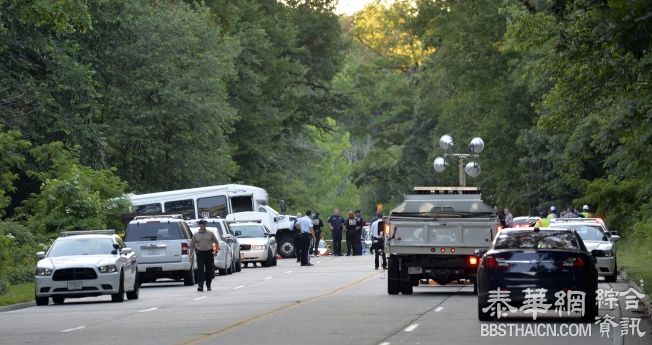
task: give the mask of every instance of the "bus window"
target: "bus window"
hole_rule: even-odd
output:
[[[158,214],[162,213],[162,207],[160,203],[151,203],[153,204],[137,205],[135,206],[134,213],[143,214]]]
[[[165,202],[165,212],[169,214],[182,214],[184,219],[191,219],[195,218],[195,214],[194,203],[192,199],[182,200],[175,201]]]
[[[252,196],[250,195],[248,196],[242,196],[232,197],[231,200],[232,213],[242,212],[253,211],[253,203]]]
[[[209,214],[208,218],[213,218],[220,217],[224,218],[228,214],[227,205],[227,200],[225,196],[212,196],[214,197],[199,198],[197,199],[198,211],[200,216],[204,213],[208,212]]]

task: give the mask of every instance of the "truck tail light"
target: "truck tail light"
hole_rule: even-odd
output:
[[[181,243],[181,255],[188,255],[188,244],[186,243]]]
[[[478,263],[478,258],[475,256],[469,256],[468,259],[469,264],[473,266],[476,266]]]

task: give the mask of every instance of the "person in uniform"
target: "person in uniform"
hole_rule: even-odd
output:
[[[354,254],[354,248],[356,242],[355,235],[357,227],[357,221],[355,218],[353,211],[348,211],[348,217],[345,223],[346,236],[347,252],[346,256],[350,256]]]
[[[323,227],[323,223],[319,216],[319,213],[315,213],[314,217],[312,219],[313,228],[315,233],[315,241],[312,246],[311,252],[316,256],[320,255],[319,254],[319,242],[321,239],[321,228]]]
[[[345,221],[343,217],[340,214],[340,212],[338,208],[334,209],[334,214],[329,217],[327,221],[329,227],[332,231],[333,247],[333,256],[342,256],[342,252],[341,247],[343,226]]]
[[[193,249],[197,259],[197,267],[198,271],[197,278],[197,291],[204,291],[203,285],[205,281],[207,290],[211,292],[211,283],[214,277],[215,272],[214,261],[214,257],[220,249],[218,240],[214,233],[206,229],[207,221],[202,219],[198,221],[199,229],[193,236],[190,245],[192,251]]]
[[[296,219],[293,226],[294,232],[294,246],[295,250],[296,262],[300,262],[301,258],[301,239],[300,234],[301,234],[299,225],[299,221],[302,217],[302,213],[297,213]]]
[[[315,235],[312,221],[311,217],[311,211],[307,210],[304,216],[298,220],[298,224],[300,229],[300,241],[301,247],[300,251],[301,255],[301,266],[313,266],[309,262],[309,251],[311,240],[315,241]]]
[[[381,215],[371,224],[370,228],[372,239],[372,247],[374,251],[375,255],[375,269],[378,270],[379,268],[379,256],[382,256],[382,265],[383,269],[387,268],[386,258],[384,250],[385,233],[384,232],[384,223]]]
[[[354,250],[353,255],[362,255],[362,241],[364,221],[361,215],[361,211],[356,209],[355,214],[355,218],[357,223],[355,232],[354,233]]]
[[[584,218],[591,218],[593,217],[591,213],[590,214],[590,209],[588,205],[583,205],[582,210],[583,211],[579,214]]]

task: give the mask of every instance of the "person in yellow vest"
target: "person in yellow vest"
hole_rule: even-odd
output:
[[[590,210],[588,205],[583,205],[582,212],[581,211],[581,216],[584,218],[592,218],[592,214],[589,212]]]

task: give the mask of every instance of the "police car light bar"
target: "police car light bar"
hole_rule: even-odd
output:
[[[134,217],[134,220],[138,220],[154,218],[158,218],[175,219],[183,219],[183,215],[181,214],[170,214],[166,215],[146,215],[138,216]]]
[[[106,229],[102,230],[88,230],[66,231],[62,231],[60,232],[61,236],[65,236],[84,235],[94,234],[97,235],[111,235],[115,234],[115,230],[113,229]]]
[[[234,223],[262,223],[262,220],[258,219],[254,219],[252,220],[229,220],[225,222],[229,224]]]

